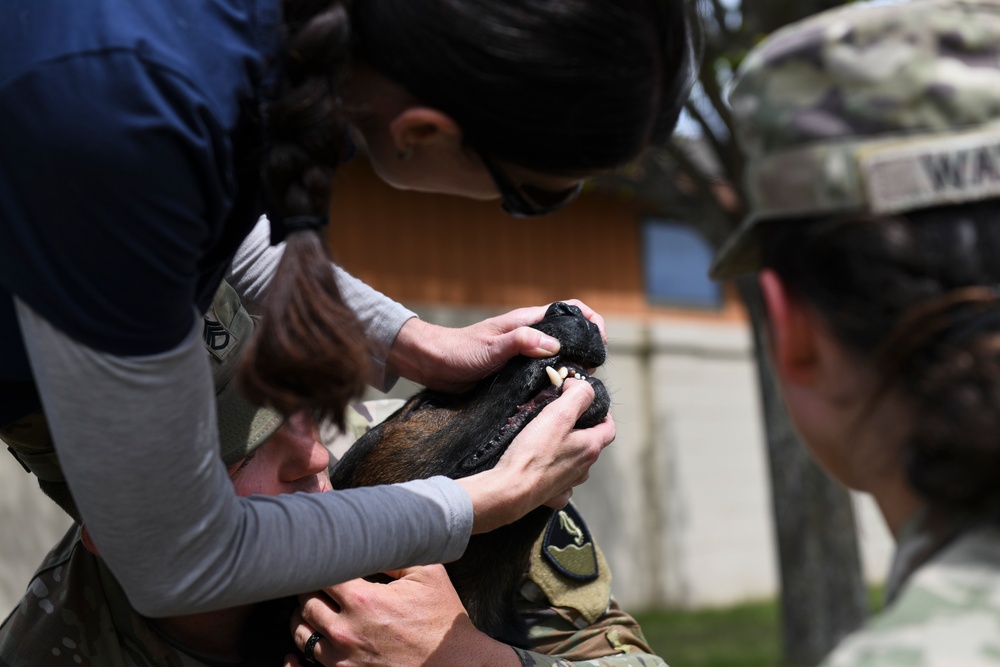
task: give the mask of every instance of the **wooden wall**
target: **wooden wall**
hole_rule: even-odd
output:
[[[579,298],[603,314],[652,319],[675,317],[720,321],[742,321],[742,310],[730,295],[720,312],[647,305],[644,297],[639,237],[640,205],[605,193],[587,192],[569,208],[541,219],[515,220],[502,212],[498,203],[394,190],[380,181],[365,160],[359,158],[338,174],[328,238],[333,257],[357,277],[401,302],[503,308],[546,303],[558,299]]]

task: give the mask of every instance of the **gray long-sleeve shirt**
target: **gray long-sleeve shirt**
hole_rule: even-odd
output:
[[[100,551],[138,611],[149,616],[177,615],[225,607],[306,591],[365,574],[420,563],[452,560],[461,554],[471,532],[473,514],[470,499],[454,481],[444,478],[333,493],[240,498],[235,495],[218,454],[212,382],[198,323],[177,347],[157,355],[129,357],[95,351],[65,335],[25,304],[16,299],[18,319],[64,473],[82,515]],[[384,357],[410,312],[339,271],[348,305],[358,310],[367,331],[375,340],[377,384],[386,385]],[[264,221],[250,235],[233,262],[231,276],[234,287],[246,297],[250,308],[262,297],[282,249],[268,246]]]

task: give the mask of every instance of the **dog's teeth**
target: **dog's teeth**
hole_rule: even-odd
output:
[[[558,372],[560,377],[564,379],[568,376],[569,372],[569,370],[565,366],[560,368]]]
[[[546,366],[545,370],[552,384],[557,387],[561,387],[563,383],[563,379],[560,375],[559,372],[550,366]]]

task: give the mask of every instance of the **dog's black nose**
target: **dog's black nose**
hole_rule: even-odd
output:
[[[555,302],[549,306],[545,314],[545,318],[548,318],[562,316],[570,316],[583,317],[583,314],[580,308],[563,302]]]

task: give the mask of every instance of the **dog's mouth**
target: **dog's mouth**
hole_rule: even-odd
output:
[[[602,422],[609,411],[610,399],[602,382],[587,373],[580,363],[569,360],[545,360],[532,366],[538,368],[538,377],[532,381],[533,390],[529,399],[515,407],[514,413],[507,417],[493,437],[461,461],[459,467],[462,472],[469,474],[492,466],[526,425],[561,394],[567,379],[574,379],[588,382],[594,388],[595,400],[575,424],[575,428],[588,428]]]

